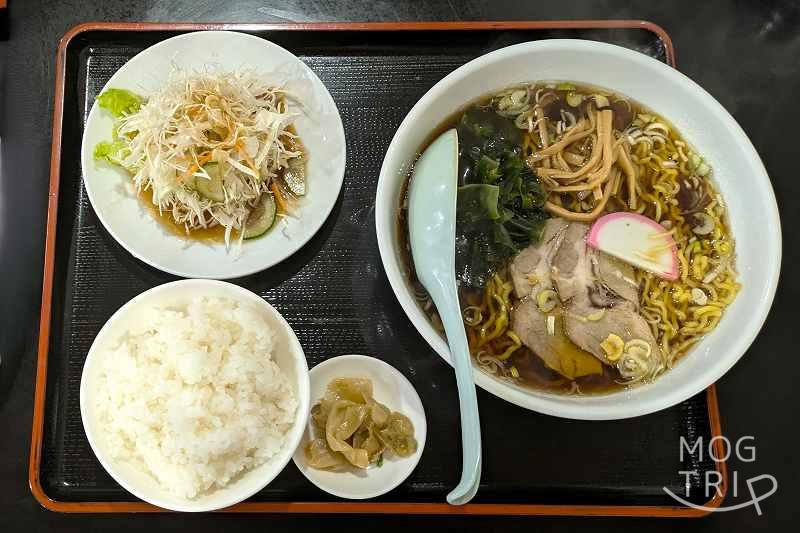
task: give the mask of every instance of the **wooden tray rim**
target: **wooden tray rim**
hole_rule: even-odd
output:
[[[551,20],[545,21],[429,22],[260,23],[256,24],[220,23],[87,22],[75,26],[66,32],[59,42],[56,61],[56,73],[45,249],[31,447],[29,461],[29,485],[35,499],[48,510],[65,513],[147,513],[170,512],[144,502],[69,502],[54,500],[47,495],[41,483],[40,473],[54,269],[63,120],[67,49],[74,38],[89,31],[119,31],[123,32],[228,30],[235,31],[419,31],[585,29],[640,28],[654,33],[664,44],[667,63],[675,67],[675,55],[671,39],[664,29],[652,22],[641,20]],[[715,467],[722,477],[722,490],[703,505],[707,510],[675,506],[554,505],[532,504],[488,504],[474,503],[461,506],[451,506],[445,503],[359,502],[244,502],[219,511],[226,513],[285,513],[458,515],[596,516],[701,517],[719,507],[727,493],[728,482],[726,462],[718,462]],[[711,433],[714,437],[722,435],[716,387],[712,385],[706,391]],[[717,457],[723,457],[721,439],[714,439]]]

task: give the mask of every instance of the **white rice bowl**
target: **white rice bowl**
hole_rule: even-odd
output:
[[[298,419],[302,430],[308,408],[307,366],[297,339],[277,312],[255,295],[233,285],[215,281],[187,280],[158,287],[139,296],[118,311],[101,331],[88,355],[81,386],[81,407],[88,438],[102,464],[119,483],[139,497],[164,507],[176,509],[175,501],[201,505],[205,509],[181,508],[176,510],[208,510],[219,493],[225,494],[224,503],[228,506],[243,498],[232,499],[241,483],[253,489],[245,498],[260,489],[282,469],[295,449]],[[178,298],[146,298],[152,291],[170,292],[169,287],[199,283],[213,285],[217,289],[244,293],[258,300],[251,302],[221,294],[191,291]],[[166,501],[142,493],[143,477]],[[252,475],[266,470],[275,470],[261,485]],[[292,353],[296,347],[303,362],[299,372]],[[277,321],[263,311],[265,305],[281,320]]]

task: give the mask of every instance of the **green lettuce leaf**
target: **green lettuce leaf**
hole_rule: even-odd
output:
[[[107,110],[115,117],[119,117],[137,112],[140,108],[145,99],[128,90],[111,88],[105,91],[97,98],[97,102],[100,107]]]
[[[130,151],[124,141],[118,139],[111,142],[105,141],[99,142],[95,147],[93,153],[94,159],[98,161],[106,161],[113,164],[124,166],[122,162],[130,153]]]

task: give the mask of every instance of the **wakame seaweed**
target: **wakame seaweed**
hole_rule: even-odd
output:
[[[459,143],[459,181],[457,213],[456,260],[456,274],[462,284],[469,287],[482,288],[505,261],[532,243],[538,242],[545,222],[548,217],[543,208],[545,196],[535,175],[524,162],[521,148],[522,133],[511,120],[498,115],[492,107],[473,106],[464,113],[457,124]]]

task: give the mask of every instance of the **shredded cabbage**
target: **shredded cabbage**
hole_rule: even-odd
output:
[[[271,194],[270,186],[292,159],[303,156],[296,135],[289,128],[296,114],[289,110],[287,91],[266,82],[264,77],[251,70],[232,72],[213,71],[189,72],[176,70],[163,88],[145,100],[125,90],[109,89],[99,97],[100,105],[114,113],[122,108],[121,117],[115,125],[113,142],[97,144],[94,154],[96,159],[103,159],[128,169],[138,192],[151,191],[154,202],[162,212],[170,213],[187,231],[219,225],[225,226],[225,240],[228,245],[233,231],[238,231],[240,241],[247,218],[262,194]],[[211,179],[203,167],[207,162],[217,162],[223,182],[224,201],[216,201],[205,197],[195,189],[196,180]],[[133,112],[127,113],[134,106],[131,95],[142,104]],[[281,183],[278,190],[286,192]]]

